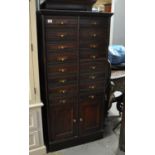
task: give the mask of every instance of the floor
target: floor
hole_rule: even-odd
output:
[[[50,153],[47,154],[50,155],[125,155],[125,152],[123,152],[118,149],[119,135],[120,127],[119,127],[114,131],[112,130],[113,128],[117,123],[120,119],[118,116],[119,114],[117,110],[116,109],[116,105],[114,102],[113,105],[109,112],[109,114],[105,124],[106,124],[105,133],[104,138],[96,141],[85,144],[84,144],[77,146],[65,149],[56,152]]]

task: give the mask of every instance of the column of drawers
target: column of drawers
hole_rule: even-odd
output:
[[[78,93],[78,84],[77,86],[78,75],[77,77],[78,71],[77,57],[78,51],[77,43],[78,21],[78,17],[62,16],[46,16],[45,21],[46,29],[45,27],[46,49],[46,54],[47,76],[48,94],[49,108],[48,106],[49,112],[49,137],[50,141],[55,141],[53,142],[59,141],[65,138],[71,138],[76,136],[76,119],[77,115],[76,110]]]

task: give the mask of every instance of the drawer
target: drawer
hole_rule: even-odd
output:
[[[92,27],[90,28],[97,27],[101,27],[106,29],[108,25],[108,21],[107,18],[101,17],[81,17],[80,20],[80,26],[83,27]]]
[[[99,82],[95,81],[95,82],[84,83],[80,83],[80,92],[91,91],[95,92],[100,91],[104,91],[105,86],[103,85],[105,85],[104,81]]]
[[[68,76],[62,76],[58,77],[48,76],[48,83],[53,87],[55,87],[65,85],[76,84],[77,82],[77,75],[76,74],[71,76],[66,75]]]
[[[30,110],[29,115],[29,130],[30,132],[36,130],[38,127],[38,119],[39,115],[37,110]]]
[[[54,87],[53,89],[52,85],[48,85],[48,92],[54,95],[63,95],[72,93],[76,93],[77,91],[77,86],[75,83],[74,85],[70,85],[58,87]]]
[[[107,49],[105,48],[107,44],[105,43],[107,42],[102,41],[104,40],[96,41],[97,40],[93,41],[86,41],[88,40],[84,41],[86,40],[81,40],[80,43],[80,48],[95,49],[93,50],[98,49]]]
[[[68,63],[69,64],[64,64],[52,65],[48,65],[47,69],[48,75],[64,75],[72,73],[77,73],[77,65],[76,64]]]
[[[100,81],[105,79],[105,73],[103,72],[99,73],[91,73],[87,74],[83,73],[85,74],[80,74],[80,83],[85,83],[87,81],[97,81],[95,80]]]
[[[102,60],[98,61],[86,62],[80,63],[80,73],[91,73],[89,72],[93,73],[98,72],[103,72],[104,70],[104,60],[100,61]]]
[[[102,39],[103,40],[104,38],[104,41],[107,37],[106,29],[105,31],[104,28],[100,29],[84,28],[81,28],[80,31],[80,35],[79,33],[80,39],[81,40],[82,39],[83,40],[87,39],[88,40],[97,40]]]
[[[55,52],[67,50],[72,49],[76,49],[77,47],[77,43],[75,42],[63,42],[49,43],[49,41],[46,45],[48,52]]]
[[[96,50],[88,49],[81,49],[80,52],[80,61],[87,60],[85,61],[90,61],[98,59],[106,58],[107,56],[107,50],[106,49],[104,50],[105,49],[101,50],[103,49],[99,50],[101,49],[98,50],[94,49]]]
[[[76,62],[77,58],[77,56],[76,51],[71,51],[73,52],[64,52],[52,53],[48,53],[47,58],[48,63],[59,63],[70,62],[74,61],[72,62]]]
[[[70,30],[64,29],[59,29],[61,30],[57,29],[46,29],[46,40],[49,41],[54,41],[58,40],[60,41],[69,40],[74,41],[72,40],[77,40],[77,30],[75,29],[68,29]]]
[[[29,134],[29,149],[33,149],[39,147],[40,145],[39,136],[39,132],[37,131],[35,132],[33,132]]]
[[[53,97],[52,95],[50,96],[49,97],[49,104],[52,105],[63,105],[73,103],[71,104],[76,104],[77,100],[77,96],[70,96],[72,95],[68,96],[64,95],[65,96],[57,97]]]
[[[61,27],[59,28],[66,27],[77,27],[78,21],[78,17],[68,16],[46,16],[45,19],[45,23],[46,27]]]
[[[99,93],[92,93],[90,94],[89,94],[85,95],[87,94],[81,95],[80,96],[80,103],[88,103],[86,102],[93,103],[98,103],[98,102],[102,103],[103,101],[103,94]]]

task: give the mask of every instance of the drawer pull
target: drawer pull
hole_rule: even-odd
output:
[[[63,68],[59,69],[59,72],[65,72],[65,70],[66,69]]]
[[[59,83],[65,83],[66,81],[64,78],[63,80],[59,80]]]
[[[59,57],[57,60],[62,62],[65,61],[66,58],[62,57]]]
[[[93,59],[96,59],[96,56],[94,55],[90,57]]]
[[[96,66],[91,66],[91,69],[95,70],[96,68]]]
[[[67,93],[66,92],[66,90],[60,90],[59,92],[63,94]]]
[[[64,38],[64,34],[61,34],[60,37],[63,38]]]
[[[94,86],[89,86],[89,89],[94,89],[96,87]]]
[[[97,22],[96,21],[91,24],[96,25],[97,25]]]
[[[66,102],[66,100],[60,100],[59,103],[65,104]]]
[[[76,123],[78,121],[75,119],[73,119],[73,123]]]
[[[83,122],[83,118],[80,118],[80,122]]]
[[[98,46],[95,44],[91,44],[90,47],[92,48],[96,48]]]
[[[91,99],[94,99],[95,97],[96,96],[92,95],[88,97]]]
[[[65,23],[62,21],[59,23],[62,25]]]
[[[63,46],[58,46],[58,49],[62,49],[66,48],[62,45]]]
[[[91,76],[88,78],[93,79],[97,78],[95,77],[97,76]]]
[[[95,37],[98,35],[94,33],[94,34],[91,36],[95,38]]]

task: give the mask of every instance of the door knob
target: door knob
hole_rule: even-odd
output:
[[[80,118],[80,122],[83,122],[83,118]]]

